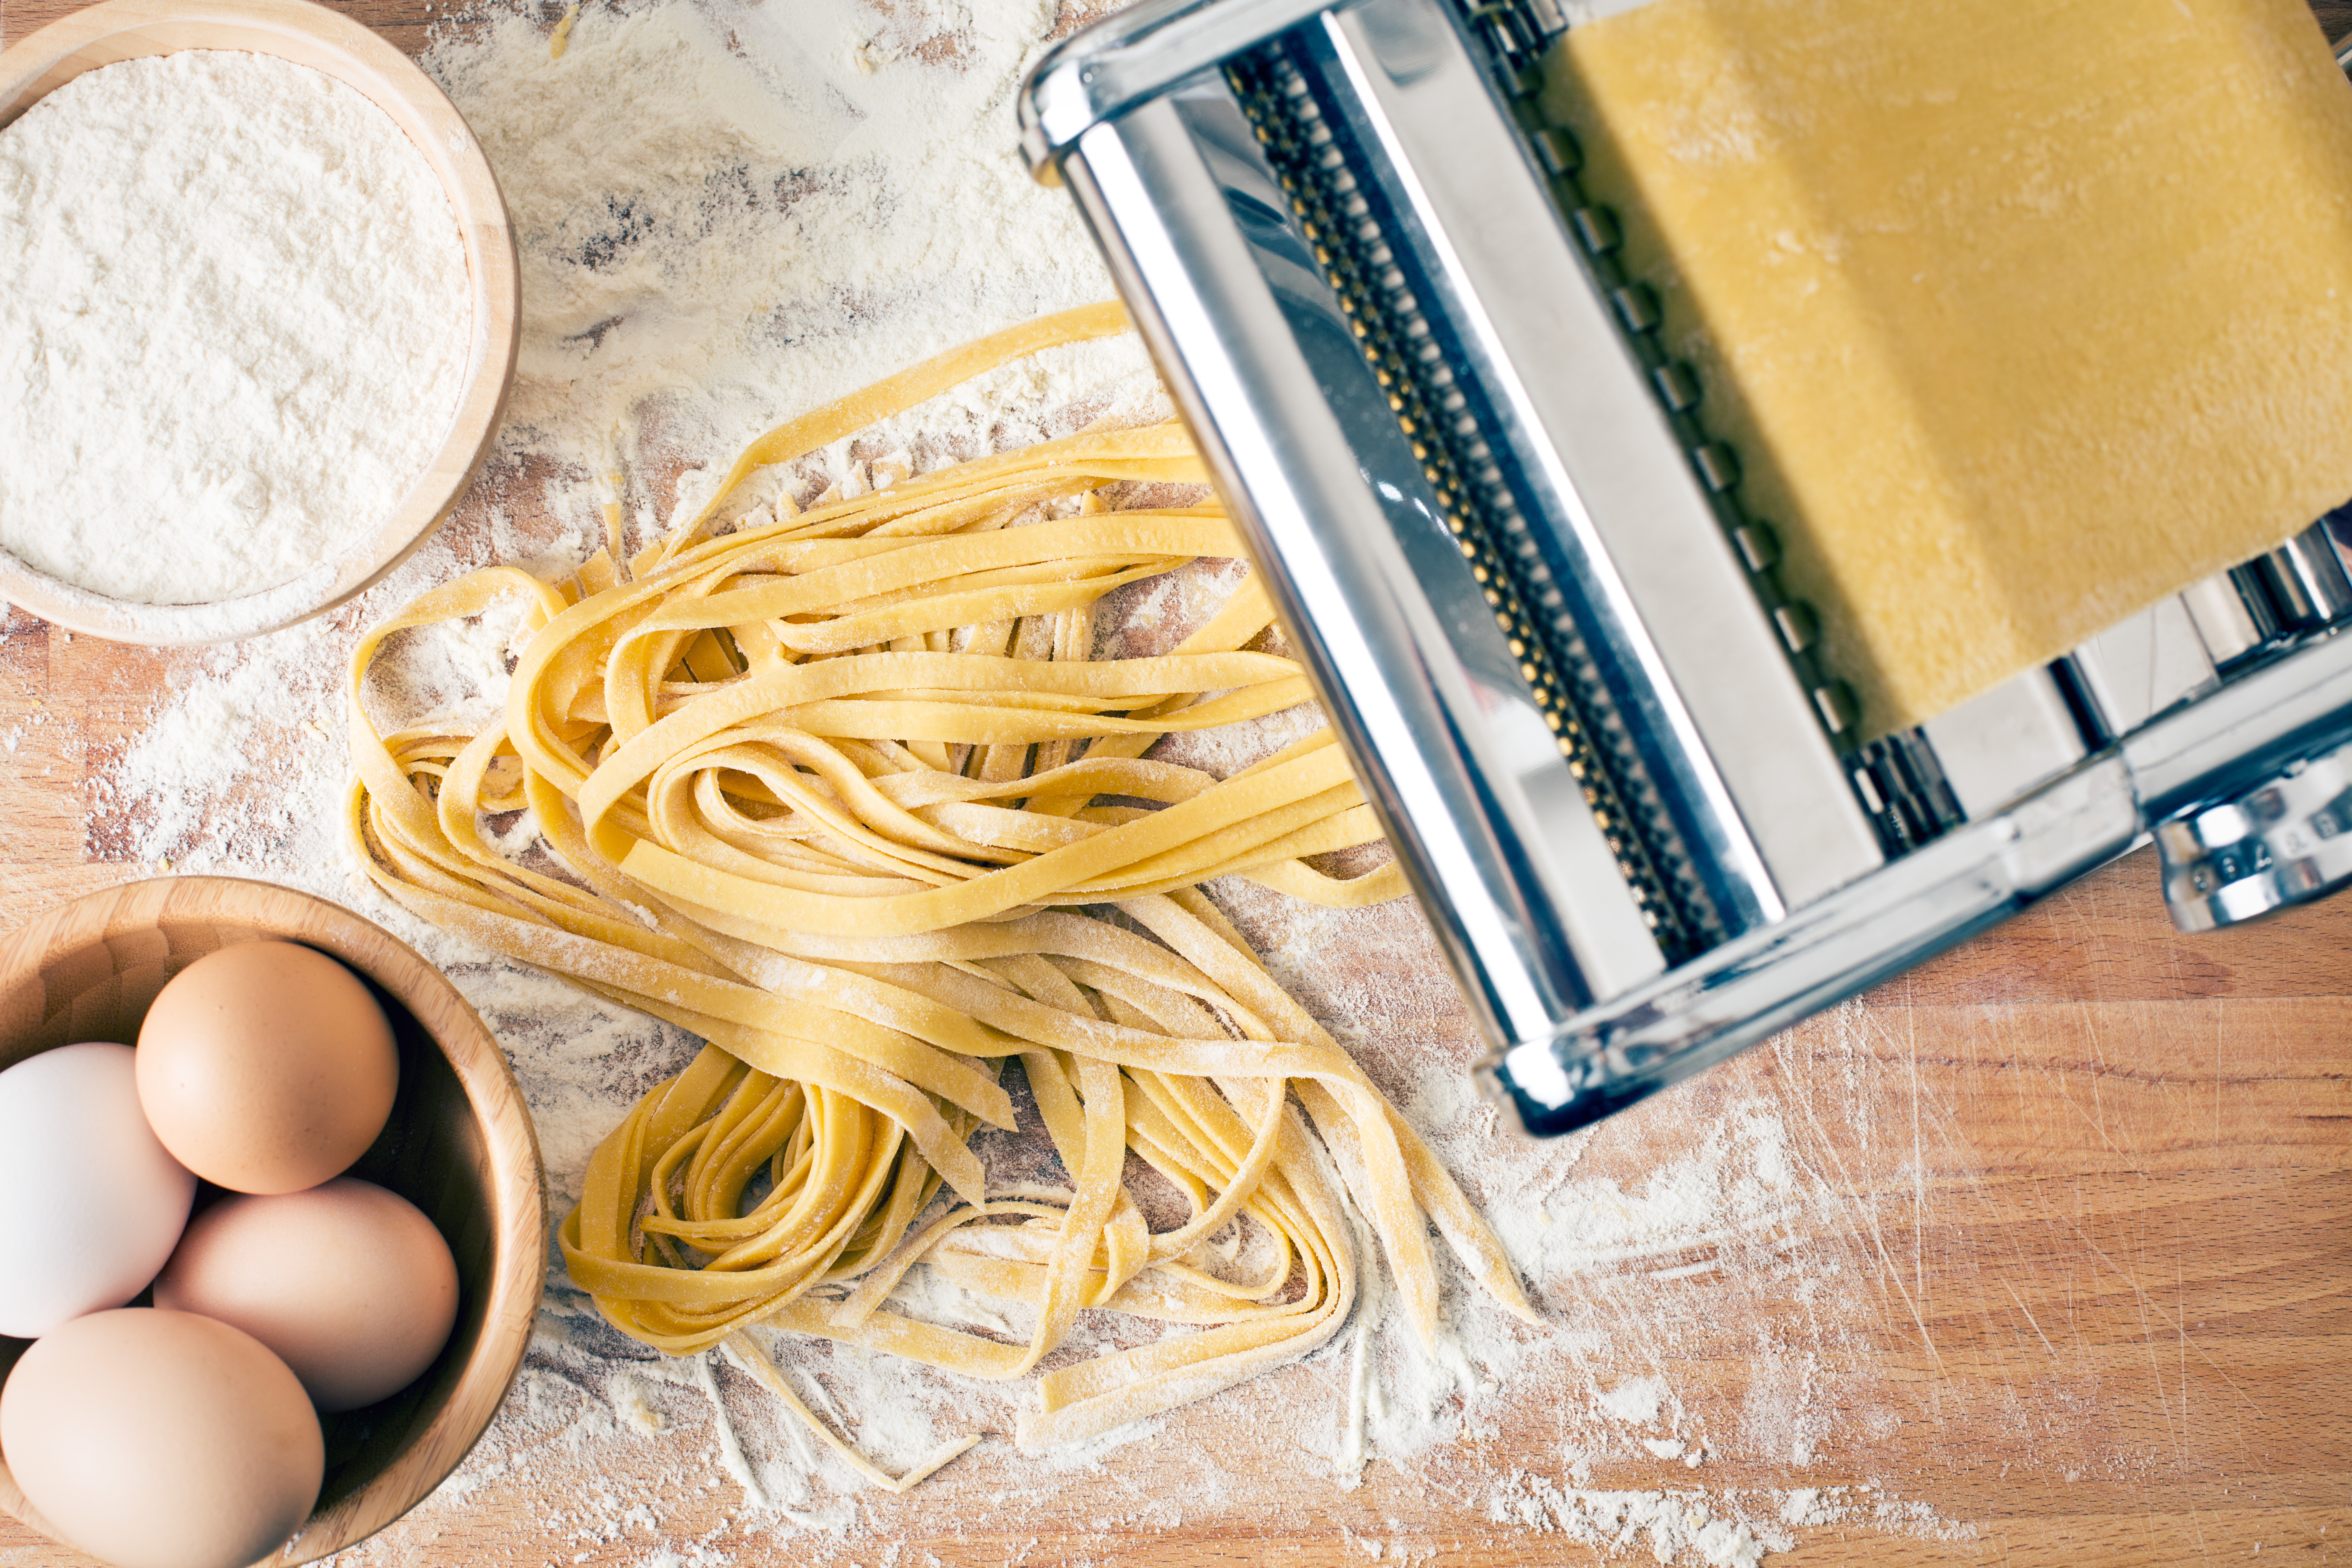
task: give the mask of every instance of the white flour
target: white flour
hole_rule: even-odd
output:
[[[1479,1047],[1423,920],[1411,903],[1333,912],[1222,883],[1211,891],[1257,942],[1277,976],[1357,1053],[1496,1223],[1548,1325],[1530,1331],[1448,1278],[1446,1341],[1431,1357],[1379,1290],[1326,1351],[1208,1402],[1040,1460],[994,1436],[903,1500],[870,1491],[727,1359],[667,1360],[613,1331],[551,1260],[549,1296],[515,1393],[452,1480],[400,1525],[340,1561],[394,1565],[492,1517],[528,1520],[524,1561],[855,1563],[1040,1560],[1045,1523],[1095,1531],[1109,1558],[1149,1553],[1159,1531],[1316,1534],[1368,1563],[1594,1552],[1635,1562],[1748,1565],[1822,1527],[1939,1536],[1955,1530],[1870,1468],[1873,1441],[1901,1417],[1872,1380],[1882,1266],[1862,1237],[1872,1215],[1822,1169],[1822,1152],[1877,1114],[1872,1090],[1768,1049],[1580,1138],[1538,1145],[1503,1134],[1465,1073]],[[341,665],[358,633],[427,585],[488,561],[577,562],[602,540],[597,489],[614,464],[634,519],[655,525],[750,433],[986,328],[1108,290],[1062,195],[1008,178],[1010,90],[1050,18],[1022,1],[912,0],[886,13],[819,0],[746,13],[716,3],[587,11],[551,66],[541,18],[495,13],[446,29],[431,55],[491,153],[525,235],[526,374],[504,442],[501,505],[479,499],[393,581],[333,619],[214,653],[165,655],[171,694],[91,764],[90,835],[104,854],[152,868],[250,872],[311,888],[380,920],[448,971],[509,1051],[539,1127],[557,1215],[575,1198],[589,1152],[646,1089],[689,1058],[691,1039],[420,926],[360,880],[336,838],[344,783]],[[1026,1386],[973,1384],[893,1357],[780,1338],[778,1361],[810,1405],[894,1472],[962,1433],[1007,1434]],[[1131,345],[1011,369],[854,444],[857,458],[905,450],[919,467],[1066,428],[1110,406],[1148,407],[1151,385]],[[504,681],[506,626],[485,622],[402,637],[375,709],[386,725],[486,710]],[[1163,648],[1215,607],[1235,574],[1209,565],[1129,589],[1105,607],[1105,653]],[[1169,755],[1226,773],[1313,722],[1305,710],[1171,744]],[[934,1321],[1013,1325],[1018,1315],[918,1268],[893,1308]],[[851,450],[835,449],[793,482],[862,481]],[[730,170],[795,168],[790,190]],[[577,312],[614,325],[568,347]]]
[[[205,604],[278,585],[334,553],[387,513],[428,465],[454,413],[471,328],[466,266],[454,214],[431,168],[388,116],[357,92],[318,71],[262,55],[192,50],[106,66],[52,91],[0,134],[0,255],[12,258],[0,318],[0,549],[79,589],[143,604]]]
[[[546,1540],[646,1561],[869,1563],[943,1527],[992,1538],[1091,1496],[1106,1531],[1256,1528],[1266,1463],[1292,1470],[1288,1491],[1318,1519],[1347,1500],[1426,1492],[1475,1543],[1541,1538],[1635,1563],[1754,1565],[1819,1528],[1943,1537],[1964,1532],[1873,1476],[1868,1449],[1896,1415],[1879,1387],[1847,1374],[1870,1358],[1883,1282],[1846,1198],[1816,1166],[1807,1123],[1754,1084],[1749,1060],[1594,1133],[1539,1146],[1508,1137],[1468,1089],[1469,1025],[1410,903],[1335,913],[1229,883],[1211,890],[1255,938],[1279,977],[1349,1042],[1496,1224],[1548,1324],[1529,1331],[1449,1278],[1446,1341],[1433,1359],[1379,1293],[1332,1348],[1210,1403],[1039,1460],[992,1438],[904,1500],[870,1493],[726,1358],[669,1361],[611,1331],[551,1260],[549,1297],[516,1394],[450,1484],[420,1508],[413,1529],[458,1529],[488,1494],[524,1499]],[[333,837],[343,778],[338,667],[349,629],[279,633],[237,654],[179,655],[184,682],[105,773],[124,854],[306,884],[383,921],[447,971],[508,1049],[538,1126],[558,1216],[574,1201],[589,1154],[636,1098],[696,1048],[680,1032],[491,957],[415,922],[353,877]],[[778,1337],[777,1360],[815,1408],[894,1471],[966,1432],[1007,1433],[1027,1389],[968,1383],[893,1357]],[[404,638],[376,709],[386,724],[483,712],[503,682],[506,627],[489,620]],[[894,1295],[894,1310],[1018,1333],[1018,1310],[964,1292],[922,1268]],[[1411,1530],[1352,1510],[1344,1528],[1367,1560],[1416,1560],[1433,1544]],[[1873,1101],[1820,1073],[1798,1086],[1832,1138],[1873,1117]],[[1193,617],[1161,601],[1162,621],[1132,652],[1181,635]],[[347,1560],[402,1563],[398,1531]],[[1723,1322],[1764,1325],[1764,1340],[1725,1342]],[[1259,748],[1200,746],[1219,763]]]
[[[575,480],[626,472],[634,505],[669,517],[664,476],[680,465],[695,470],[681,489],[695,503],[734,452],[762,429],[930,355],[1043,313],[1113,298],[1114,290],[1070,200],[1031,181],[1013,146],[1011,92],[1055,15],[1051,0],[877,7],[849,0],[753,5],[717,1],[590,9],[554,59],[535,16],[499,9],[441,37],[425,61],[467,118],[499,173],[523,249],[524,334],[506,447],[564,461]],[[1131,340],[1044,354],[951,393],[868,440],[876,452],[919,437],[926,454],[968,456],[1035,437],[1004,425],[1008,411],[1156,395],[1144,355]]]

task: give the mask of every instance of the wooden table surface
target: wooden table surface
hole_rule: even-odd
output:
[[[1661,1376],[1709,1450],[1703,1471],[1627,1447],[1592,1462],[1593,1488],[1704,1488],[1717,1511],[1845,1486],[1835,1523],[1788,1526],[1788,1563],[2172,1564],[2294,1552],[2297,1563],[2351,1561],[2352,1370],[2352,900],[2335,900],[2249,929],[2192,938],[2170,931],[2146,852],[2102,870],[1986,937],[1613,1121],[1558,1157],[1587,1189],[1640,1194],[1652,1173],[1687,1163],[1737,1117],[1769,1116],[1819,1198],[1754,1235],[1669,1260],[1592,1261],[1531,1283],[1556,1323],[1590,1326],[1616,1351],[1530,1350],[1456,1446],[1410,1463],[1375,1464],[1349,1489],[1285,1447],[1286,1412],[1326,1409],[1340,1363],[1295,1369],[1172,1419],[1152,1436],[1042,1480],[992,1444],[905,1499],[866,1493],[849,1531],[804,1530],[748,1509],[741,1488],[702,1459],[726,1430],[672,1398],[645,1433],[549,1441],[527,1407],[546,1387],[528,1380],[491,1434],[501,1456],[346,1560],[403,1563],[791,1562],[1587,1562],[1597,1551],[1545,1527],[1544,1499],[1567,1487],[1562,1406],[1636,1371]],[[153,870],[114,859],[103,774],[191,657],[109,646],[11,611],[0,624],[0,730],[23,739],[0,755],[0,931],[71,896]],[[1465,1026],[1409,916],[1392,913],[1357,948],[1335,943],[1318,1006],[1380,1048],[1470,1052]],[[341,7],[414,51],[425,36],[423,0],[368,0]],[[1763,1405],[1800,1384],[1809,1436],[1795,1454],[1764,1450],[1790,1428]],[[58,1561],[59,1553],[0,1519],[0,1568]],[[72,7],[48,0],[5,0],[0,44]],[[501,498],[490,487],[468,500],[461,529]],[[1390,998],[1373,1016],[1349,1016],[1360,997]],[[2352,5],[2320,8],[2342,32]]]

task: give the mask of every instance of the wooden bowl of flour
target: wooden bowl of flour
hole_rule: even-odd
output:
[[[438,1359],[415,1383],[370,1407],[323,1415],[328,1465],[312,1516],[271,1563],[289,1568],[353,1546],[421,1501],[455,1468],[488,1425],[522,1363],[541,1294],[546,1236],[542,1180],[535,1132],[520,1089],[498,1044],[459,993],[435,966],[378,926],[335,904],[292,889],[225,877],[186,877],[135,882],[63,904],[0,940],[0,1070],[44,1050],[87,1039],[133,1043],[148,1007],[166,982],[200,957],[232,943],[271,938],[299,942],[332,956],[362,976],[391,1020],[401,1061],[398,1094],[384,1131],[352,1173],[398,1193],[427,1214],[450,1247],[461,1278],[457,1324]],[[54,1538],[16,1486],[0,1455],[0,1510]],[[0,1383],[27,1342],[0,1337]]]
[[[0,55],[0,127],[6,127],[45,94],[87,72],[116,62],[194,49],[245,51],[308,66],[350,87],[383,110],[415,145],[445,190],[457,223],[470,289],[471,328],[455,408],[437,450],[404,494],[383,497],[383,510],[347,536],[340,549],[286,583],[237,597],[186,605],[136,603],[77,587],[0,549],[0,596],[61,626],[117,641],[160,645],[223,641],[276,630],[339,605],[377,583],[419,547],[453,509],[487,457],[512,378],[519,342],[520,300],[515,241],[496,178],[467,125],[436,85],[411,60],[371,29],[310,0],[105,0],[28,35]]]

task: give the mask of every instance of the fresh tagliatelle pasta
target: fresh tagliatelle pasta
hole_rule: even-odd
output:
[[[708,1040],[691,1065],[648,1093],[595,1152],[560,1239],[572,1277],[622,1331],[674,1355],[724,1343],[877,1482],[905,1487],[961,1448],[893,1481],[811,1416],[748,1328],[761,1324],[891,1352],[981,1379],[1032,1375],[1089,1308],[1192,1329],[1041,1373],[1017,1435],[1025,1447],[1074,1441],[1204,1396],[1328,1342],[1349,1315],[1374,1235],[1424,1343],[1436,1332],[1439,1293],[1430,1221],[1486,1290],[1533,1320],[1507,1258],[1454,1183],[1352,1059],[1271,977],[1198,884],[1233,875],[1330,906],[1361,905],[1402,891],[1393,866],[1342,881],[1305,863],[1380,832],[1328,730],[1223,779],[1144,755],[1159,737],[1274,712],[1311,700],[1294,660],[1246,649],[1273,619],[1255,578],[1169,655],[1096,660],[1093,608],[1116,587],[1242,546],[1214,505],[1114,507],[1108,498],[1203,484],[1203,468],[1178,427],[1093,430],[815,504],[754,508],[720,538],[705,532],[758,468],[792,460],[1018,354],[1125,327],[1115,305],[1052,317],[960,350],[771,433],[748,450],[701,516],[625,568],[603,554],[565,586],[499,567],[436,589],[362,641],[350,672],[351,840],[376,884],[419,916]],[[523,597],[530,628],[499,727],[378,732],[363,701],[367,671],[392,633],[480,613],[505,595]],[[919,1321],[889,1309],[892,1289],[919,1262],[968,1289],[1034,1308],[1035,1332],[1018,1345]],[[970,1137],[1014,1121],[1001,1071],[1017,1058],[1067,1186],[992,1192]],[[1123,1177],[1130,1150],[1184,1194],[1190,1217],[1155,1234]],[[484,817],[527,806],[561,876],[493,848]],[[1261,1237],[1255,1277],[1229,1278],[1211,1243],[1243,1222]]]

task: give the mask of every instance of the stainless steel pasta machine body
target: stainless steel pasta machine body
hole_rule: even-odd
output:
[[[1741,508],[1738,455],[1708,437],[1696,380],[1661,348],[1654,300],[1618,265],[1616,221],[1580,187],[1574,140],[1535,110],[1540,54],[1564,26],[1549,0],[1150,0],[1062,44],[1032,74],[1020,107],[1030,166],[1076,197],[1253,552],[1495,1053],[1481,1071],[1534,1133],[1587,1124],[1956,942],[2154,835],[2175,919],[2190,928],[2240,921],[2329,890],[2352,872],[2352,599],[2329,522],[1917,729],[1860,745],[1851,695],[1814,658],[1811,612],[1780,590],[1771,530]]]

